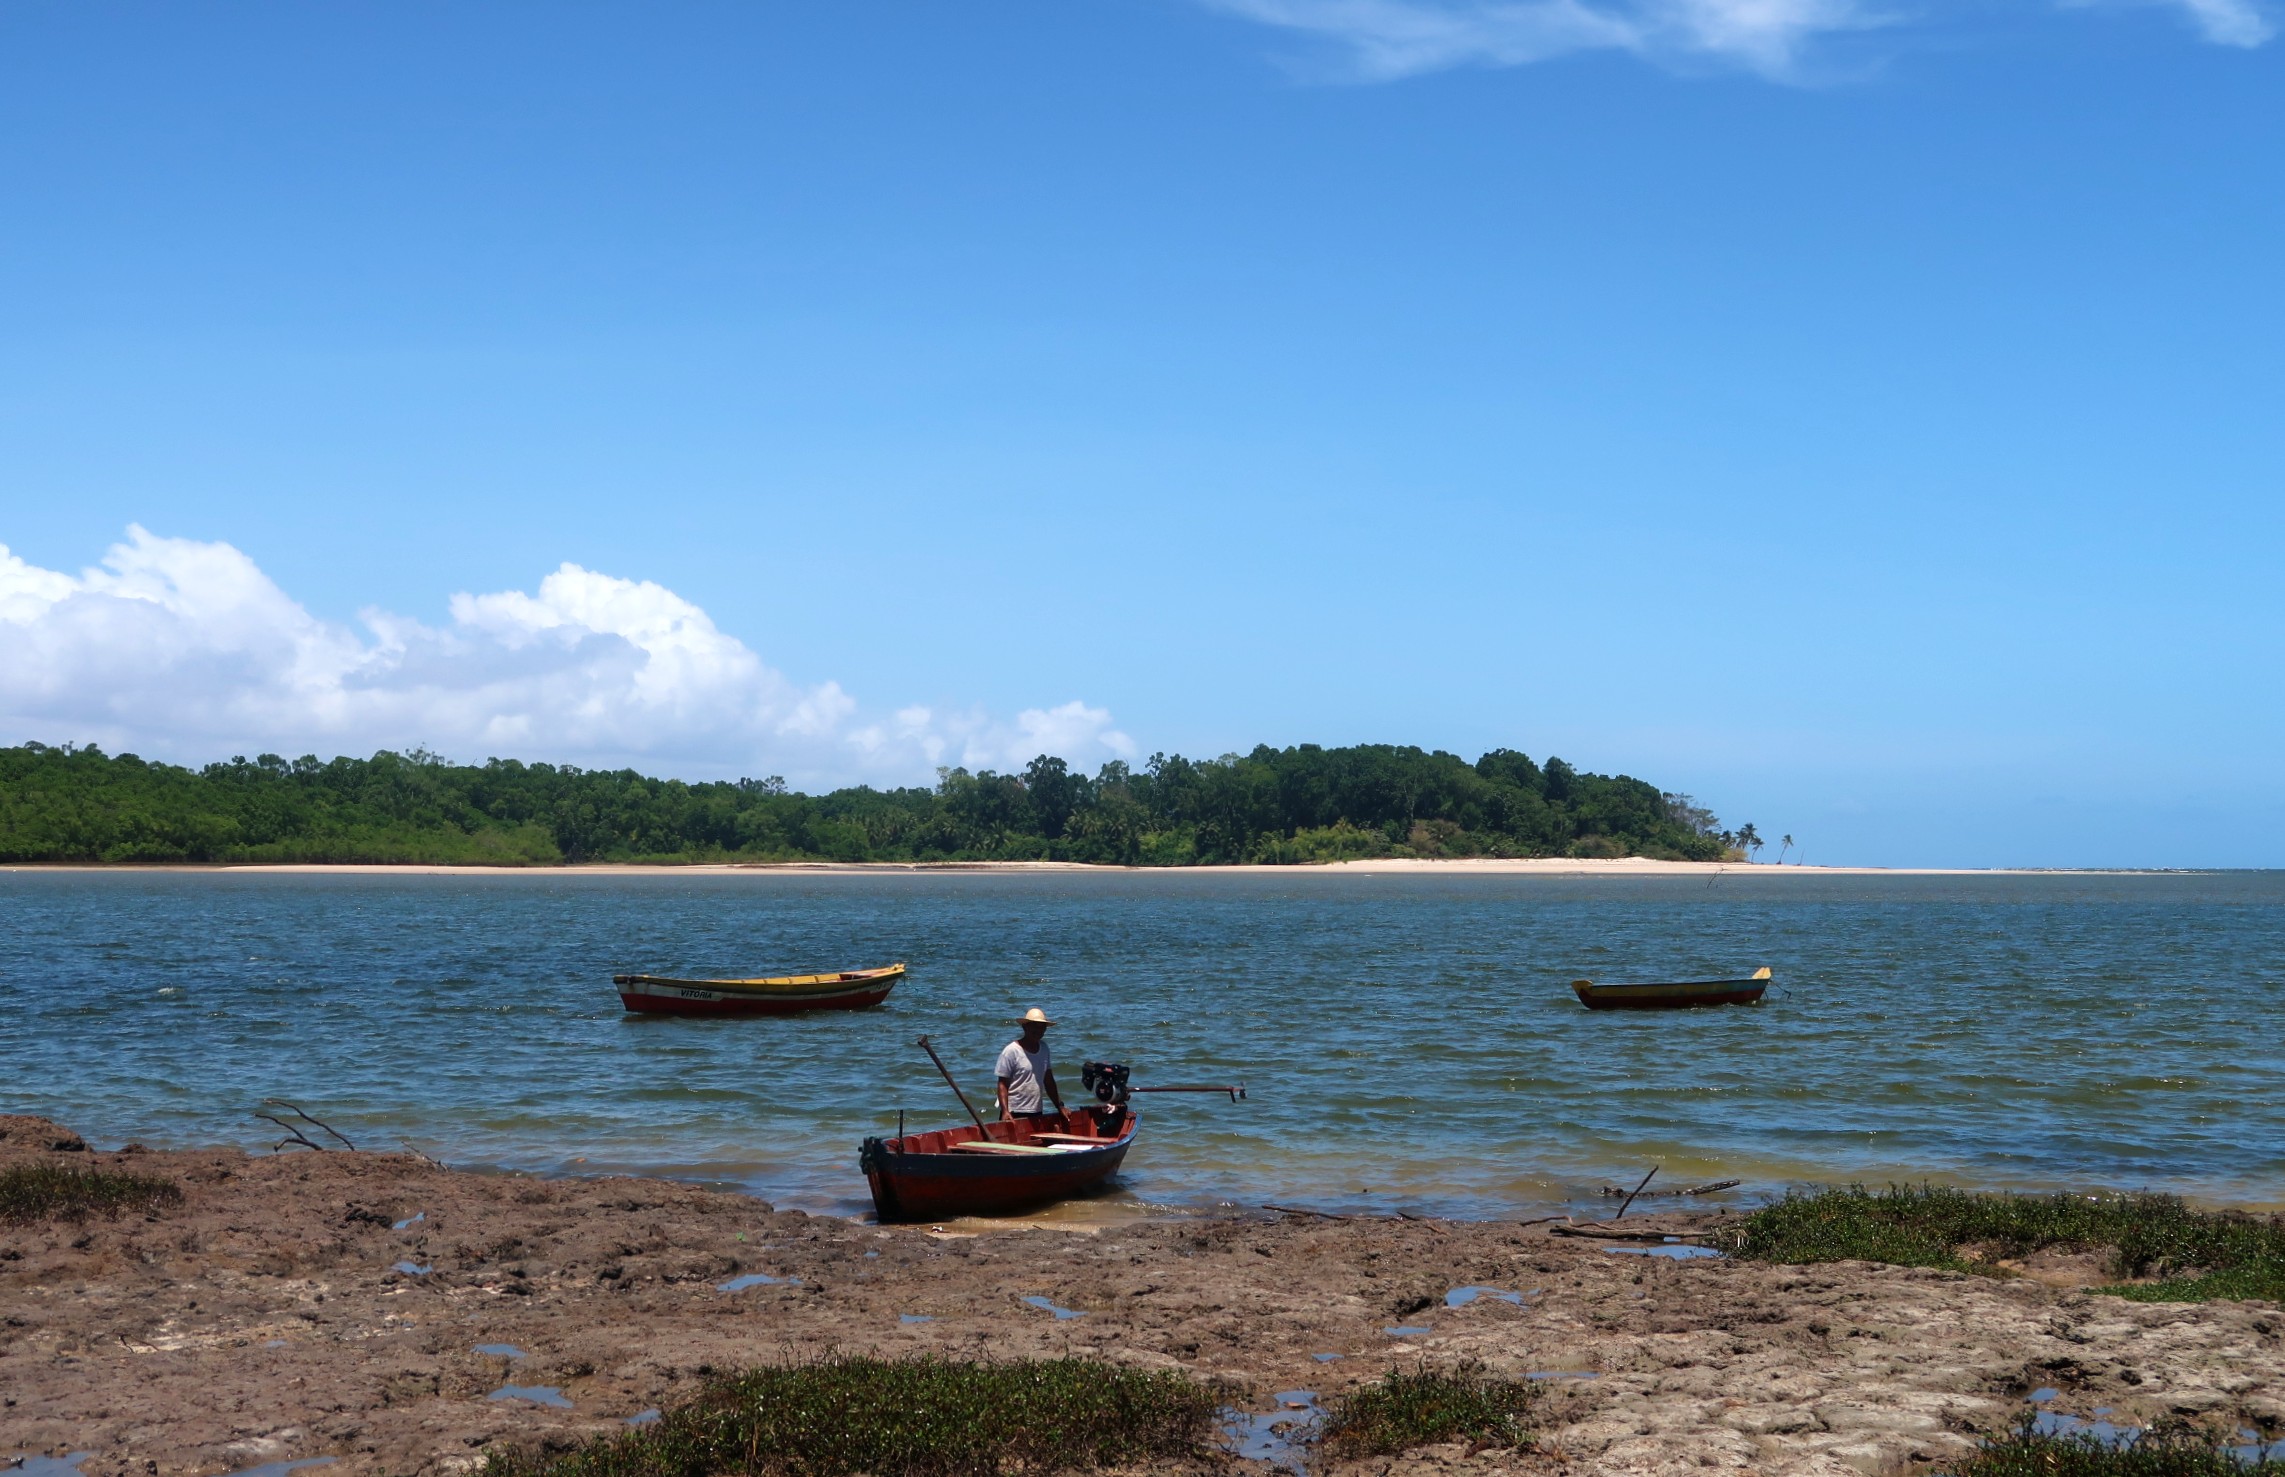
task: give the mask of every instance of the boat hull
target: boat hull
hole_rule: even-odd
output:
[[[830,975],[751,980],[691,980],[643,975],[614,976],[624,1008],[629,1012],[685,1016],[737,1016],[782,1015],[817,1010],[863,1009],[881,1004],[905,975],[905,967],[901,964],[878,969]]]
[[[1137,1123],[1132,1112],[1114,1108],[1115,1119],[1099,1144],[1024,1155],[952,1150],[953,1143],[978,1141],[980,1135],[973,1125],[897,1139],[867,1141],[861,1160],[879,1219],[884,1223],[942,1221],[960,1216],[1015,1214],[1083,1195],[1104,1185],[1117,1173],[1134,1138]],[[1028,1144],[1037,1131],[1078,1126],[1079,1115],[1048,1115],[989,1125],[992,1141]]]
[[[1630,1009],[1634,1010],[1671,1009],[1726,1005],[1751,1005],[1759,1002],[1770,983],[1767,970],[1750,979],[1638,984],[1598,984],[1583,980],[1573,981],[1572,988],[1583,1005],[1592,1010]]]

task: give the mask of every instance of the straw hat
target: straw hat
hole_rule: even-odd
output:
[[[1044,1026],[1051,1025],[1055,1023],[1039,1008],[1030,1008],[1018,1021],[1019,1024],[1034,1024]]]

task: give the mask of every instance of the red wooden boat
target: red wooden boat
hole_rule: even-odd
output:
[[[1036,1208],[1096,1188],[1116,1174],[1136,1134],[1137,1116],[1125,1104],[1105,1104],[1059,1113],[1029,1115],[979,1126],[973,1123],[895,1138],[865,1140],[860,1159],[881,1222],[938,1221],[958,1216],[1003,1214]]]
[[[880,1004],[907,972],[902,962],[879,968],[826,974],[748,979],[682,979],[639,974],[613,976],[627,1011],[694,1016],[772,1015],[824,1009],[861,1009]]]

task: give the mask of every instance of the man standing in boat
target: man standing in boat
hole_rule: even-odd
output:
[[[1056,1113],[1065,1111],[1053,1073],[1044,1033],[1053,1022],[1037,1007],[1028,1010],[1020,1021],[1022,1035],[1002,1049],[996,1067],[1000,1119],[1043,1113],[1043,1098],[1053,1102]]]

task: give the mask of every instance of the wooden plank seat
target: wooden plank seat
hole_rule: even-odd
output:
[[[1088,1145],[1100,1145],[1110,1141],[1098,1136],[1057,1132],[1039,1132],[1032,1135],[1035,1139],[1048,1142]]]
[[[1025,1155],[1051,1154],[1065,1152],[1061,1147],[1042,1145],[1024,1145],[971,1140],[955,1143],[949,1146],[952,1151]]]

